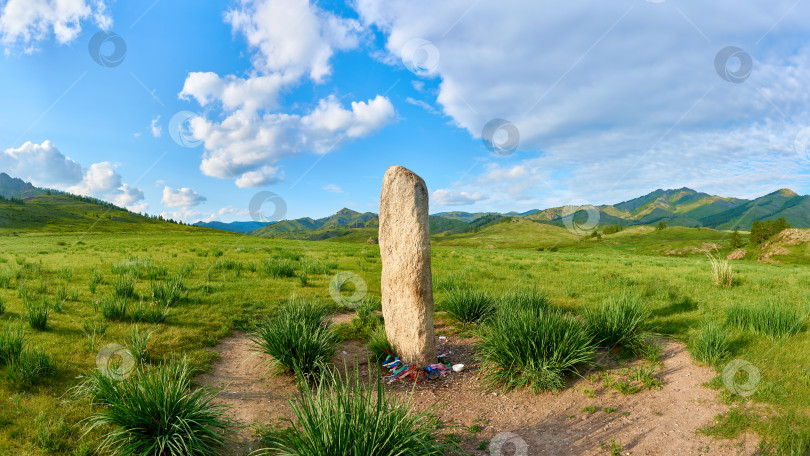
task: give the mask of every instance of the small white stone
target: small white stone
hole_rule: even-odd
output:
[[[463,371],[463,370],[465,366],[464,364],[456,364],[452,366],[452,370],[457,373]]]

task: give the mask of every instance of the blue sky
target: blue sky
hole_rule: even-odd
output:
[[[99,197],[133,209],[185,220],[251,220],[247,209],[254,194],[273,191],[286,201],[288,218],[326,216],[345,206],[361,211],[377,211],[380,181],[386,167],[396,164],[411,168],[425,179],[431,192],[431,211],[517,211],[563,205],[615,203],[660,188],[688,187],[725,196],[754,197],[786,186],[807,194],[810,57],[805,19],[810,7],[794,1],[777,1],[761,6],[721,0],[708,5],[695,1],[556,2],[516,1],[392,1],[310,2],[303,0],[110,2],[81,0],[0,0],[0,170],[41,185]],[[194,113],[180,134],[198,147],[184,147],[172,138],[170,120],[179,112]],[[122,63],[105,66],[94,61],[115,51],[116,35],[127,46]],[[499,125],[489,149],[482,140],[488,125]],[[91,50],[93,38],[107,42]]]

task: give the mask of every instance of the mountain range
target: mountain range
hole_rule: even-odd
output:
[[[643,196],[615,204],[583,208],[559,207],[518,212],[441,212],[429,216],[431,234],[441,236],[476,232],[488,226],[509,220],[519,220],[557,226],[570,225],[572,220],[581,223],[598,212],[599,226],[614,225],[628,226],[665,224],[669,226],[704,227],[725,230],[736,228],[747,232],[755,220],[773,220],[784,217],[794,228],[810,228],[810,196],[797,194],[790,189],[781,189],[752,200],[712,195],[685,188],[656,191]],[[31,228],[51,230],[82,229],[89,227],[123,231],[139,222],[144,227],[180,227],[156,217],[137,214],[100,200],[42,188],[0,172],[0,228]],[[338,238],[363,241],[376,237],[379,222],[377,214],[343,208],[331,216],[315,219],[307,217],[268,224],[257,222],[197,222],[196,226],[266,237],[311,240]]]
[[[656,190],[646,195],[616,204],[577,208],[567,207],[558,207],[541,210],[537,209],[519,213],[515,212],[498,213],[492,212],[442,212],[430,215],[430,227],[432,235],[445,235],[475,231],[484,227],[507,219],[518,218],[551,225],[563,226],[572,221],[582,223],[589,217],[596,221],[594,213],[598,212],[599,226],[616,225],[627,226],[656,224],[663,222],[668,226],[705,227],[723,230],[738,228],[747,232],[754,220],[773,220],[784,217],[794,228],[810,228],[810,196],[801,196],[788,189],[781,189],[752,200],[712,195],[684,187],[679,189]],[[249,231],[243,221],[225,225],[221,222],[201,223],[196,225],[268,237],[316,240],[354,235],[360,239],[367,234],[373,238],[379,223],[377,214],[369,212],[360,213],[344,207],[334,215],[318,219],[303,218],[268,224]]]

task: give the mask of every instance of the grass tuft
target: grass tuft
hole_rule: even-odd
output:
[[[490,387],[502,386],[508,390],[530,386],[535,392],[562,389],[565,385],[565,376],[577,373],[577,367],[593,364],[595,349],[593,339],[580,320],[556,310],[545,310],[537,306],[519,306],[510,308],[502,307],[486,323],[479,346],[485,383]]]
[[[296,421],[287,420],[290,426],[286,429],[272,431],[264,434],[262,441],[267,447],[260,454],[272,454],[310,456],[331,455],[382,456],[440,456],[445,454],[445,447],[437,438],[436,433],[438,426],[430,411],[412,412],[410,399],[400,399],[389,396],[380,379],[376,379],[376,387],[367,388],[356,367],[343,382],[331,372],[322,372],[315,388],[304,381],[299,382],[299,394],[290,403]]]
[[[730,353],[729,347],[730,343],[728,331],[720,325],[711,320],[707,320],[692,340],[690,346],[693,358],[701,362],[709,364],[714,364],[728,356]]]
[[[650,312],[642,302],[640,297],[635,295],[622,294],[610,297],[597,306],[586,309],[583,316],[589,332],[598,344],[607,347],[621,346],[635,352],[641,349],[643,345],[643,341],[641,329]]]
[[[495,299],[492,295],[485,291],[471,288],[455,288],[450,290],[441,304],[441,308],[457,320],[468,323],[475,323],[479,322],[490,315],[495,311]]]
[[[340,338],[331,330],[331,320],[327,318],[328,309],[316,302],[293,298],[281,306],[275,316],[257,324],[257,327],[251,338],[257,350],[273,356],[270,362],[270,370],[293,372],[299,370],[307,377],[319,374],[330,362]]]
[[[280,278],[293,277],[295,273],[295,266],[292,260],[286,259],[264,259],[262,262],[262,270],[265,275],[275,278]]]
[[[753,306],[748,306],[737,304],[726,309],[726,324],[741,329],[748,329],[765,335],[771,338],[780,338],[792,336],[802,330],[804,318],[796,311],[782,307],[773,300],[769,300],[764,303]]]
[[[713,278],[715,285],[726,287],[732,286],[733,282],[733,275],[731,266],[728,259],[721,258],[719,252],[715,254],[707,253],[712,269]]]
[[[217,393],[203,387],[191,389],[192,370],[185,360],[174,360],[152,368],[138,366],[129,378],[119,381],[96,370],[82,377],[82,383],[71,392],[75,395],[88,398],[101,409],[87,418],[88,433],[97,428],[101,433],[99,452],[130,456],[150,454],[169,456],[180,456],[191,455],[212,456],[220,454],[224,441],[224,433],[232,423],[226,415],[224,406],[211,403]]]
[[[31,299],[29,299],[24,302],[25,310],[25,317],[32,329],[39,330],[45,330],[47,326],[48,318],[50,314],[51,308],[48,302],[44,299],[36,303]]]

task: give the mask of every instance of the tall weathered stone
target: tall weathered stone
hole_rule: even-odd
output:
[[[428,192],[424,180],[410,170],[400,166],[391,166],[384,175],[381,194],[379,218],[379,242],[382,265],[381,289],[383,314],[387,336],[402,360],[408,363],[420,366],[426,366],[437,362],[437,355],[433,324],[434,306],[432,284],[428,208]]]

